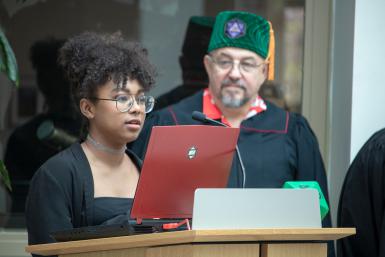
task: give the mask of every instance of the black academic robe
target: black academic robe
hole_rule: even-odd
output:
[[[28,234],[28,240],[29,244],[38,244],[54,242],[54,238],[50,237],[50,233],[56,231],[87,226],[93,226],[94,216],[94,187],[91,169],[88,161],[79,143],[76,143],[51,158],[40,167],[33,177],[29,190],[26,205],[26,219]],[[126,151],[140,171],[142,162],[132,151]],[[112,219],[122,221],[121,217],[116,216]],[[105,221],[105,224],[114,222]]]
[[[350,166],[344,182],[340,197],[338,212],[338,227],[356,227],[357,234],[337,241],[338,257],[385,257],[385,129],[382,129],[373,135],[364,145],[359,152]]]
[[[246,171],[246,188],[281,188],[285,181],[295,180],[302,181],[318,181],[327,200],[328,196],[326,174],[316,138],[305,118],[298,114],[290,113],[266,101],[267,110],[243,121],[241,124],[238,145]],[[147,118],[139,138],[129,147],[143,159],[145,152],[152,126],[157,125],[176,125],[201,124],[201,122],[193,120],[190,114],[194,111],[202,111],[203,90],[175,104],[151,114]],[[235,155],[228,185],[230,187],[242,187],[242,174],[238,161]],[[327,227],[331,226],[330,214],[323,220],[323,225]],[[330,252],[335,249],[330,245]]]

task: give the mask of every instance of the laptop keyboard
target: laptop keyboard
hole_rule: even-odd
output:
[[[49,234],[58,242],[82,240],[92,239],[113,237],[133,235],[149,233],[161,232],[161,226],[149,225],[134,225],[126,223],[122,224],[118,224],[104,225],[94,226],[75,228],[67,230],[56,231]]]

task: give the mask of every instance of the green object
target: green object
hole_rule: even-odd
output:
[[[1,72],[5,72],[10,80],[17,86],[19,85],[19,77],[17,64],[15,56],[9,43],[5,35],[2,30],[1,28],[0,30],[0,70]]]
[[[38,127],[37,132],[36,134],[39,140],[45,140],[49,138],[53,135],[55,128],[53,123],[51,120],[47,120],[43,122],[42,122],[40,126]]]
[[[326,216],[329,211],[329,207],[321,189],[317,181],[288,181],[284,183],[283,188],[302,189],[315,189],[318,191],[319,195],[320,208],[321,218],[322,220]]]
[[[270,30],[270,23],[265,19],[252,13],[237,11],[225,11],[218,14],[215,21],[214,27],[208,49],[208,53],[216,49],[224,47],[234,47],[246,49],[255,52],[263,58],[267,58],[269,52]]]
[[[9,174],[2,160],[0,160],[0,175],[2,180],[5,185],[9,190],[9,191],[13,191],[12,190]]]

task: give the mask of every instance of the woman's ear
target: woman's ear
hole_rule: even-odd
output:
[[[82,98],[79,105],[81,113],[88,119],[93,119],[95,115],[95,109],[94,102],[93,104],[90,100],[83,98]]]

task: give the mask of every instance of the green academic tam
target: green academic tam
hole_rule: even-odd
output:
[[[237,11],[223,11],[216,16],[215,22],[208,49],[209,53],[217,49],[225,47],[234,47],[249,50],[257,54],[267,61],[268,67],[268,80],[274,80],[275,52],[275,41],[274,32],[271,23],[262,17],[252,13]]]
[[[224,11],[217,15],[213,31],[208,49],[208,53],[216,49],[224,47],[236,47],[250,50],[256,53],[266,59],[268,56],[269,51],[270,29],[270,24],[266,19],[251,13],[235,11]]]

